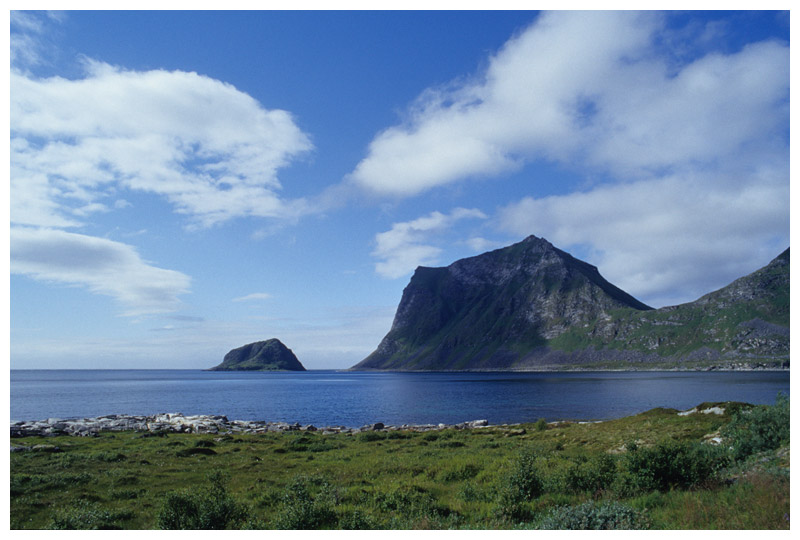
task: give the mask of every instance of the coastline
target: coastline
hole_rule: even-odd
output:
[[[85,437],[94,437],[103,432],[113,432],[132,431],[152,436],[168,433],[199,433],[212,434],[243,433],[256,434],[260,433],[300,431],[317,432],[324,434],[349,433],[353,434],[371,431],[396,431],[401,430],[419,432],[448,429],[473,429],[487,427],[509,426],[518,424],[490,425],[486,419],[468,421],[454,424],[414,424],[388,425],[378,422],[359,427],[302,425],[298,423],[234,420],[229,420],[225,415],[184,415],[180,413],[162,413],[153,415],[135,415],[113,414],[89,418],[71,419],[52,418],[41,420],[10,422],[10,438],[35,437],[45,437],[65,435]]]

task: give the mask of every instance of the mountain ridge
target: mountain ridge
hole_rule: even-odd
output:
[[[712,367],[715,362],[766,361],[788,366],[788,249],[765,267],[690,303],[653,309],[604,279],[597,268],[553,246],[546,239],[531,236],[513,245],[457,261],[442,268],[418,267],[404,291],[391,328],[375,351],[350,370],[498,370],[629,369]]]

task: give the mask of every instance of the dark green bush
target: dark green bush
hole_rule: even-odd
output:
[[[203,530],[220,530],[230,528],[236,528],[248,518],[247,508],[233,499],[228,493],[221,473],[215,472],[208,476],[209,486],[198,492],[194,492],[187,490],[167,495],[157,516],[157,526],[161,529],[176,530],[180,529]]]
[[[721,434],[726,438],[732,448],[734,459],[741,460],[753,454],[763,451],[776,449],[790,440],[790,410],[789,397],[782,393],[777,398],[774,406],[758,406],[748,410],[740,410],[735,413],[731,421],[721,430]]]
[[[608,489],[614,482],[616,475],[616,459],[611,455],[607,454],[603,454],[591,459],[574,462],[571,467],[567,470],[565,481],[567,489],[572,492],[589,492],[593,493]]]
[[[547,423],[546,419],[540,417],[534,425],[534,428],[538,431],[545,431],[547,428]]]
[[[294,478],[282,495],[280,512],[273,524],[275,529],[296,530],[302,530],[332,528],[336,526],[338,519],[334,509],[336,502],[336,496],[334,490],[323,480],[317,494],[313,497],[310,490],[314,482],[308,477],[301,476]]]
[[[633,447],[626,455],[626,466],[633,482],[640,491],[649,491],[653,490],[666,491],[672,488],[690,488],[708,480],[730,463],[729,455],[725,449],[697,442],[686,442],[664,441],[653,447]]]
[[[617,502],[598,504],[588,502],[577,506],[571,506],[559,507],[552,510],[539,525],[538,529],[547,530],[640,530],[649,528],[649,521],[644,513]]]
[[[535,451],[528,450],[520,455],[515,462],[506,482],[499,491],[496,512],[501,518],[516,521],[527,520],[530,516],[530,509],[526,503],[538,497],[543,494],[545,485],[543,476],[537,467],[536,460],[538,456]]]
[[[536,452],[530,451],[521,454],[515,463],[511,473],[508,478],[508,485],[512,494],[516,496],[521,500],[529,501],[538,497],[543,493],[544,484],[543,477],[535,462],[538,456]]]
[[[195,442],[194,446],[199,448],[201,447],[206,448],[210,448],[216,446],[216,445],[213,441],[206,439],[200,439]]]
[[[198,455],[215,455],[216,453],[213,449],[209,448],[201,447],[195,447],[193,448],[188,448],[180,450],[176,452],[176,456],[181,457],[188,457]]]
[[[363,432],[357,435],[359,441],[366,442],[371,442],[375,441],[384,440],[388,438],[388,434],[384,432],[376,431],[366,431],[368,432]]]

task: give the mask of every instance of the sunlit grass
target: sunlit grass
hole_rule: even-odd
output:
[[[620,516],[624,523],[646,523],[653,528],[788,528],[789,496],[787,442],[779,449],[733,465],[722,474],[687,488],[649,492],[637,491],[628,455],[631,444],[646,449],[668,440],[692,450],[705,435],[719,431],[730,419],[730,415],[698,414],[680,417],[675,410],[658,409],[635,416],[596,424],[560,423],[542,428],[542,424],[424,432],[384,432],[324,435],[318,432],[219,435],[173,434],[163,437],[144,437],[135,433],[107,433],[95,438],[63,437],[14,439],[12,445],[55,445],[60,451],[24,451],[11,453],[11,528],[86,527],[157,528],[170,504],[221,504],[239,518],[222,526],[260,528],[311,525],[326,528],[536,528],[557,507],[573,507],[591,515]],[[224,476],[224,489],[210,499],[176,498],[175,494],[209,493],[209,478],[216,470]],[[533,474],[539,479],[533,492],[523,488]],[[521,470],[521,456],[531,456]],[[594,500],[598,505],[578,506]]]

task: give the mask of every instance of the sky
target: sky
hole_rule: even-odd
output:
[[[691,301],[761,267],[789,246],[789,16],[787,12],[473,11],[230,11],[11,11],[10,16],[10,364],[12,369],[203,369],[219,364],[227,351],[253,341],[278,337],[308,369],[348,369],[372,352],[389,329],[402,292],[417,266],[441,266],[537,235],[597,267],[605,278],[654,308]]]

